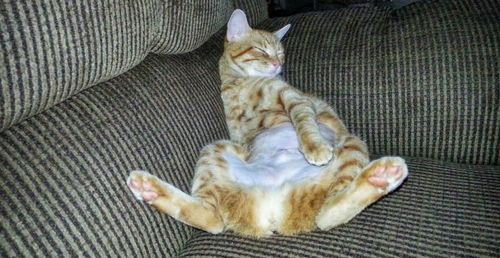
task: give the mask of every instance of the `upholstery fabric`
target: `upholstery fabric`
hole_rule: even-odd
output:
[[[411,175],[402,188],[370,207],[350,223],[337,229],[292,237],[275,237],[263,240],[254,240],[227,234],[213,236],[193,229],[157,212],[135,200],[125,184],[125,179],[132,169],[145,169],[188,192],[198,151],[207,143],[228,137],[218,87],[217,62],[222,50],[223,32],[217,33],[199,48],[189,53],[170,55],[151,54],[142,62],[124,48],[150,49],[140,44],[125,44],[117,34],[106,34],[106,16],[116,24],[121,14],[145,23],[152,17],[136,15],[133,1],[113,6],[78,5],[67,7],[72,1],[58,2],[29,9],[23,0],[0,5],[0,44],[3,63],[0,67],[1,92],[0,175],[0,257],[88,256],[93,257],[256,256],[496,256],[500,253],[499,126],[498,12],[494,1],[423,1],[396,11],[373,8],[361,8],[306,14],[266,21],[259,27],[273,29],[292,22],[292,28],[284,42],[288,59],[284,75],[295,86],[324,98],[336,108],[351,130],[366,140],[373,153],[415,156],[408,159]],[[89,42],[53,19],[69,22],[81,16],[68,14],[82,10],[93,19],[96,28],[78,20],[72,22],[101,35],[95,40],[94,34],[87,34]],[[144,44],[149,43],[146,33],[139,27],[131,30],[131,35]],[[48,52],[39,51],[53,40],[62,42]],[[128,9],[108,17],[103,11]],[[134,62],[139,64],[121,76],[106,80],[132,67]],[[160,5],[150,9],[153,16],[161,12]],[[30,41],[32,37],[47,37],[49,41]],[[79,56],[83,50],[78,63],[68,56]],[[13,25],[19,26],[32,29],[14,29]],[[492,166],[472,164],[497,164]]]
[[[500,69],[498,60],[500,48],[500,9],[497,1],[421,1],[394,11],[372,7],[339,9],[335,11],[301,14],[289,17],[267,20],[261,27],[269,29],[276,29],[288,23],[293,24],[284,42],[287,59],[284,70],[284,77],[294,86],[323,98],[334,107],[350,129],[366,141],[372,153],[426,157],[457,162],[476,164],[500,164]]]
[[[33,1],[0,0],[0,87],[0,131],[1,131],[70,97],[82,90],[114,77],[132,68],[145,58],[148,53],[168,54],[183,53],[191,51],[203,44],[211,35],[223,27],[235,7],[247,9],[252,20],[261,21],[268,11],[258,4],[266,4],[261,1],[236,2],[227,0],[223,1],[193,0],[178,1],[146,0],[138,1],[126,0],[91,0],[59,1],[55,0]]]
[[[0,108],[0,131],[26,118],[50,107],[68,98],[83,89],[122,73],[136,65],[147,55],[156,38],[155,24],[160,17],[161,2],[156,0],[144,1],[131,1],[127,3],[121,0],[94,1],[90,0],[68,1],[49,0],[45,1],[30,1],[2,0],[0,4],[0,59],[2,63],[0,67],[0,83],[1,89]]]
[[[107,256],[128,257],[173,257],[190,237],[192,228],[176,222],[167,216],[162,215],[134,199],[127,187],[125,181],[130,171],[137,169],[147,170],[188,192],[197,155],[203,146],[217,139],[228,138],[218,88],[220,83],[217,68],[217,63],[220,53],[214,52],[213,45],[207,44],[204,48],[189,54],[162,56],[152,55],[135,68],[125,74],[86,90],[46,111],[22,122],[0,133],[0,257],[18,257],[22,256],[45,257]]]
[[[234,0],[235,8],[236,9],[237,8],[242,9],[245,13],[247,17],[249,24],[252,26],[256,25],[261,22],[268,18],[268,12],[266,0]]]
[[[317,231],[312,233],[290,237],[276,236],[267,239],[257,240],[229,234],[213,235],[200,231],[190,240],[181,253],[180,257],[364,257],[497,257],[500,251],[500,205],[498,201],[500,194],[498,183],[500,179],[500,167],[464,165],[424,159],[406,158],[409,165],[410,176],[400,189],[371,206],[347,224],[328,231]]]
[[[160,20],[166,25],[161,24],[158,26],[160,35],[158,41],[151,52],[165,54],[180,53],[190,51],[198,47],[210,37],[214,33],[220,29],[227,21],[233,9],[233,4],[229,1],[213,1],[207,0],[203,1],[195,0],[184,0],[180,1],[167,1],[163,7],[164,8],[163,19]],[[171,24],[176,24],[173,29]]]

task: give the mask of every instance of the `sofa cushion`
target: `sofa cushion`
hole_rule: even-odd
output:
[[[68,257],[86,256],[95,257],[115,256],[120,257],[158,257],[173,256],[190,237],[192,229],[166,216],[135,200],[124,182],[131,170],[145,169],[188,192],[197,155],[203,146],[215,140],[228,137],[218,90],[220,82],[218,77],[217,64],[221,48],[208,44],[189,54],[166,56],[151,55],[142,63],[125,74],[81,92],[67,100],[0,133],[0,257],[18,257],[22,256],[51,257],[55,256]]]
[[[473,165],[463,165],[426,159],[406,158],[410,172],[409,177],[400,189],[369,207],[347,224],[328,231],[320,231],[291,237],[279,236],[259,240],[237,236],[229,233],[214,235],[199,231],[188,243],[180,254],[180,257],[355,257],[494,257],[500,253],[500,208],[499,197],[500,167]]]
[[[372,153],[427,157],[465,163],[486,164],[500,164],[500,69],[498,60],[500,55],[500,9],[497,1],[465,1],[421,1],[394,11],[373,7],[340,9],[333,11],[303,14],[266,21],[261,27],[268,29],[276,29],[288,23],[293,24],[284,41],[287,60],[284,69],[284,77],[296,87],[324,98],[334,107],[350,129],[366,141]]]
[[[236,7],[246,9],[254,22],[261,21],[267,13],[264,2],[259,0],[245,1],[224,1],[174,0],[162,1],[158,0],[136,1],[112,0],[93,0],[59,1],[55,0],[31,1],[0,0],[0,88],[0,131],[1,131],[70,97],[82,90],[114,77],[132,68],[145,58],[148,53],[168,54],[189,52],[203,44],[211,35],[223,27],[232,11]]]
[[[267,6],[264,0],[243,0],[223,1],[213,1],[207,0],[203,1],[197,0],[183,0],[181,1],[166,1],[163,7],[163,12],[161,15],[160,23],[157,27],[159,31],[158,40],[152,48],[151,52],[162,54],[166,54],[187,52],[197,48],[208,39],[214,33],[223,27],[227,22],[231,13],[236,7],[245,10],[252,25],[267,19]]]
[[[159,34],[158,38],[151,51],[155,53],[167,54],[187,52],[192,50],[198,47],[225,24],[234,8],[230,1],[209,1],[187,0],[181,1],[166,1],[163,7],[162,19],[160,19],[160,23],[156,28]]]
[[[245,13],[247,17],[249,24],[252,26],[256,25],[261,22],[267,19],[268,19],[268,9],[267,0],[233,0],[234,2],[235,8],[237,8],[242,9]]]

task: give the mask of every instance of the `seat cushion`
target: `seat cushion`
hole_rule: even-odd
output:
[[[218,90],[220,84],[217,67],[220,49],[208,44],[193,53],[171,56],[148,56],[144,62],[125,74],[86,90],[59,104],[0,133],[0,257],[34,256],[39,257],[76,257],[80,256],[99,257],[163,257],[174,256],[190,237],[193,229],[159,213],[135,199],[126,186],[126,178],[132,170],[139,169],[147,170],[188,192],[197,156],[203,146],[215,140],[228,137]],[[223,42],[219,36],[218,46]]]
[[[396,257],[420,256],[427,257],[478,257],[497,256],[500,252],[500,167],[463,165],[426,159],[406,158],[409,166],[410,176],[401,188],[369,207],[348,223],[328,231],[320,231],[292,237],[274,236],[270,238],[258,240],[242,237],[229,233],[215,235],[199,232],[188,242],[181,254],[185,257],[211,256],[216,257],[310,257],[314,256],[329,257],[351,256]]]

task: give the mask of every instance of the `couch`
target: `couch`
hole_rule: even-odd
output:
[[[120,0],[30,1],[0,0],[0,257],[318,257],[395,257],[410,256],[433,257],[499,257],[500,248],[500,9],[496,0],[422,0],[400,8],[360,4],[336,10],[302,13],[287,17],[269,18],[264,0],[185,1],[169,0]],[[216,140],[228,138],[219,92],[218,59],[222,52],[225,23],[234,8],[245,9],[254,27],[273,30],[291,22],[292,26],[284,41],[287,57],[283,76],[299,89],[323,98],[334,107],[352,132],[366,141],[374,158],[386,155],[398,155],[406,158],[411,175],[400,189],[371,206],[347,224],[334,229],[295,236],[275,236],[258,240],[227,233],[212,235],[182,224],[134,199],[125,182],[130,170],[145,169],[188,192],[197,156],[203,146]]]

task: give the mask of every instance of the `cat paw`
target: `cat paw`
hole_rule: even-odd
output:
[[[384,193],[388,193],[393,191],[401,185],[408,175],[408,170],[407,166],[405,162],[402,158],[396,157],[385,157],[380,159],[376,160],[369,164],[367,168],[364,172],[364,176],[367,182],[378,189],[379,191]]]
[[[330,144],[326,143],[310,143],[312,144],[305,145],[302,147],[302,151],[306,160],[311,164],[314,165],[319,166],[327,164],[333,157],[333,148]]]
[[[163,194],[163,192],[160,185],[161,181],[156,177],[144,171],[133,171],[130,175],[127,180],[127,185],[134,195],[137,200],[143,201],[151,205],[156,199]]]

